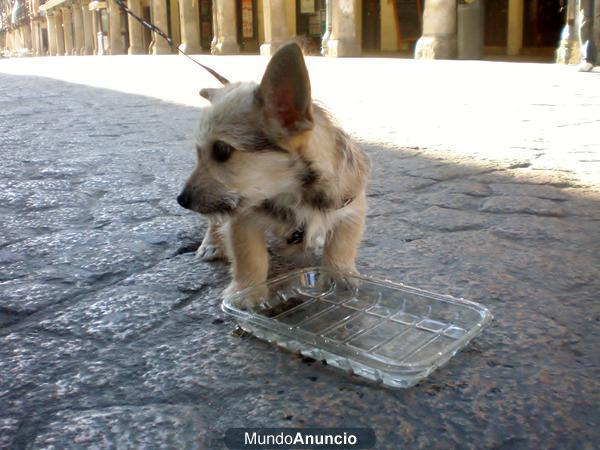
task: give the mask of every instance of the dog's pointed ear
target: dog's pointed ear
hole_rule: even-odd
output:
[[[270,61],[260,84],[259,93],[266,117],[275,120],[285,129],[291,132],[299,132],[313,128],[313,121],[311,107],[311,88],[308,73],[300,47],[295,43],[290,43],[281,47],[275,54]]]
[[[209,101],[212,102],[216,95],[220,89],[221,88],[204,88],[199,91],[199,95]]]

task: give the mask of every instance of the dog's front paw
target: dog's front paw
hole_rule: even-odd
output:
[[[255,287],[247,293],[244,297],[237,301],[235,306],[242,309],[248,310],[255,307],[268,299],[269,291],[266,286],[258,286],[260,287]],[[235,282],[231,282],[229,286],[224,290],[223,295],[224,299],[229,299],[240,291],[246,288],[246,286],[242,286]]]
[[[221,259],[226,261],[227,257],[224,250],[222,245],[216,245],[210,242],[205,239],[197,250],[196,252],[196,256],[201,259],[205,261],[212,261]]]
[[[354,263],[346,264],[338,264],[334,265],[325,263],[324,265],[329,269],[335,272],[343,274],[351,275],[360,275]],[[349,288],[353,290],[357,290],[360,286],[360,282],[358,279],[350,277],[343,277]]]
[[[359,274],[355,264],[353,262],[349,263],[333,263],[330,261],[324,260],[322,265],[333,271],[345,273],[353,275],[357,275]]]

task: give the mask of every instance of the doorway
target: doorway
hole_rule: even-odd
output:
[[[484,7],[484,45],[487,47],[494,47],[502,50],[503,53],[507,42],[508,7],[508,0],[499,0],[491,2],[485,2]]]
[[[254,0],[237,0],[237,34],[241,52],[254,53],[258,53],[259,49],[257,28],[256,1]]]
[[[381,47],[381,9],[380,0],[362,0],[362,49],[367,52],[380,51]]]
[[[212,0],[200,0],[199,5],[200,34],[201,48],[206,51],[210,51],[212,42],[213,36]]]
[[[559,46],[561,32],[565,22],[566,6],[566,0],[526,0],[524,5],[523,38],[523,47],[530,48],[550,48],[555,49]]]
[[[50,53],[49,52],[48,31],[46,27],[42,27],[41,30],[41,44],[40,55],[47,55]]]
[[[314,0],[308,1],[296,0],[296,35],[301,38],[302,47],[305,53],[311,55],[319,55],[321,47],[321,39],[325,33],[326,21],[326,0]]]

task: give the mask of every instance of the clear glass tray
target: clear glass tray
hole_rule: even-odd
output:
[[[249,288],[223,302],[222,309],[236,318],[241,328],[264,340],[347,371],[391,387],[404,388],[412,386],[446,362],[478,334],[493,317],[488,309],[474,302],[436,294],[403,285],[366,277],[337,273],[321,267],[314,267],[295,271],[266,282],[270,295],[261,303],[249,311],[239,307],[240,301],[264,290],[264,286]]]

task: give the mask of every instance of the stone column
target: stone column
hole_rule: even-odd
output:
[[[31,46],[30,50],[32,56],[37,56],[38,52],[38,48],[37,45],[38,43],[36,38],[37,24],[34,18],[30,19],[29,28],[27,31],[28,32],[30,36]]]
[[[143,45],[143,27],[138,21],[131,16],[128,16],[128,20],[129,38],[130,46],[128,50],[128,54],[145,54],[146,50]],[[142,6],[140,0],[128,0],[127,5],[130,10],[139,17],[142,17]]]
[[[29,4],[30,8],[31,15],[30,22],[30,28],[31,46],[32,55],[37,57],[40,53],[40,44],[39,37],[40,33],[39,20],[40,20],[37,16],[39,9],[39,0],[30,0]]]
[[[426,0],[423,17],[423,35],[417,42],[415,49],[415,59],[454,59],[457,55],[457,4],[456,0]]]
[[[9,32],[9,47],[11,55],[15,55],[16,56],[18,48],[19,48],[18,39],[18,30],[19,29],[15,28]]]
[[[108,53],[112,55],[118,55],[125,54],[126,50],[123,41],[121,31],[121,22],[120,9],[117,3],[113,0],[109,0],[108,3],[109,25],[109,48]]]
[[[81,0],[81,4],[82,22],[84,38],[84,45],[82,51],[82,55],[90,55],[94,54],[95,44],[95,39],[93,21],[93,13],[89,9],[89,4],[90,0]]]
[[[595,21],[596,12],[594,10],[594,0],[578,0],[578,28],[579,42],[581,57],[581,63],[589,66],[588,68],[580,71],[590,71],[596,61],[595,29],[597,29],[598,25],[597,21]]]
[[[56,41],[56,16],[48,10],[46,13],[47,26],[48,40],[48,52],[49,56],[56,56],[57,52]]]
[[[31,30],[30,25],[31,19],[30,21],[23,24],[20,29],[21,32],[23,37],[23,48],[25,48],[29,51],[31,52],[32,48]]]
[[[167,33],[168,29],[166,3],[164,0],[151,0],[152,18],[153,23],[160,29]],[[169,54],[171,51],[169,44],[160,36],[154,33],[153,36],[153,40],[151,46],[151,54]]]
[[[561,33],[561,39],[556,54],[556,62],[562,64],[579,64],[580,58],[579,29],[577,15],[577,0],[568,0],[566,18],[566,23]]]
[[[359,56],[361,52],[361,45],[356,27],[356,18],[357,10],[355,0],[337,0],[331,2],[332,6],[332,28],[331,35],[327,44],[327,55],[332,57],[355,56]]]
[[[65,54],[65,35],[63,25],[63,15],[61,9],[56,10],[56,47],[57,55],[61,56]]]
[[[44,54],[43,43],[41,37],[41,31],[42,27],[41,20],[39,17],[35,20],[33,30],[34,34],[34,38],[35,56],[43,56]]]
[[[17,33],[18,35],[18,29],[14,29],[9,32],[9,46],[10,54],[12,55],[16,55],[19,46],[18,45],[18,38]]]
[[[327,56],[328,50],[328,42],[331,36],[332,26],[332,0],[326,0],[326,27],[325,32],[322,38],[321,45],[321,56]]]
[[[42,24],[41,20],[42,20],[39,16],[35,22],[35,26],[34,30],[35,34],[35,38],[36,56],[44,56],[45,54],[45,49],[43,48],[42,33]]]
[[[79,55],[83,54],[84,46],[84,39],[83,18],[81,5],[77,2],[73,2],[72,6],[74,36],[74,54]]]
[[[6,49],[8,50],[9,54],[12,54],[13,50],[13,31],[10,30],[6,32]]]
[[[181,32],[181,45],[178,47],[183,51],[189,54],[197,54],[202,52],[200,41],[199,6],[198,0],[179,0],[179,9]]]
[[[236,0],[214,0],[213,5],[213,13],[215,17],[216,27],[214,31],[215,44],[211,46],[213,54],[239,54],[240,48],[237,39]]]
[[[62,7],[63,25],[64,34],[65,50],[65,55],[72,55],[74,50],[73,35],[72,16],[72,12],[71,7]]]
[[[285,5],[286,0],[263,0],[263,8],[265,41],[260,47],[260,54],[268,56],[273,55],[278,48],[291,37],[287,25]]]
[[[511,56],[519,55],[521,51],[523,43],[523,24],[524,4],[523,0],[509,0],[508,5],[508,15],[507,38],[507,54]]]
[[[95,10],[91,10],[92,18],[92,31],[94,50],[94,54],[99,56],[104,54],[104,50],[103,43],[101,48],[98,42],[98,35],[99,31],[100,31],[98,27],[99,11]]]
[[[26,31],[29,35],[29,37],[31,44],[30,50],[31,52],[31,56],[36,56],[37,51],[36,32],[36,23],[34,18],[30,18],[29,26],[28,26]]]
[[[595,62],[595,66],[600,66],[600,0],[595,0],[594,7],[594,40],[596,53]]]
[[[10,37],[11,46],[10,44],[11,54],[12,54],[16,56],[20,47],[19,31],[18,28],[14,28],[10,33],[11,39]]]
[[[12,36],[13,34],[12,41],[13,45],[12,43],[13,52],[15,55],[18,54],[18,50],[22,47],[20,33],[20,29],[16,27],[13,31]]]
[[[217,37],[219,34],[218,30],[217,13],[217,6],[216,2],[213,2],[212,7],[212,23],[213,37],[210,46],[212,55],[213,54],[215,54],[215,50],[217,43]]]

